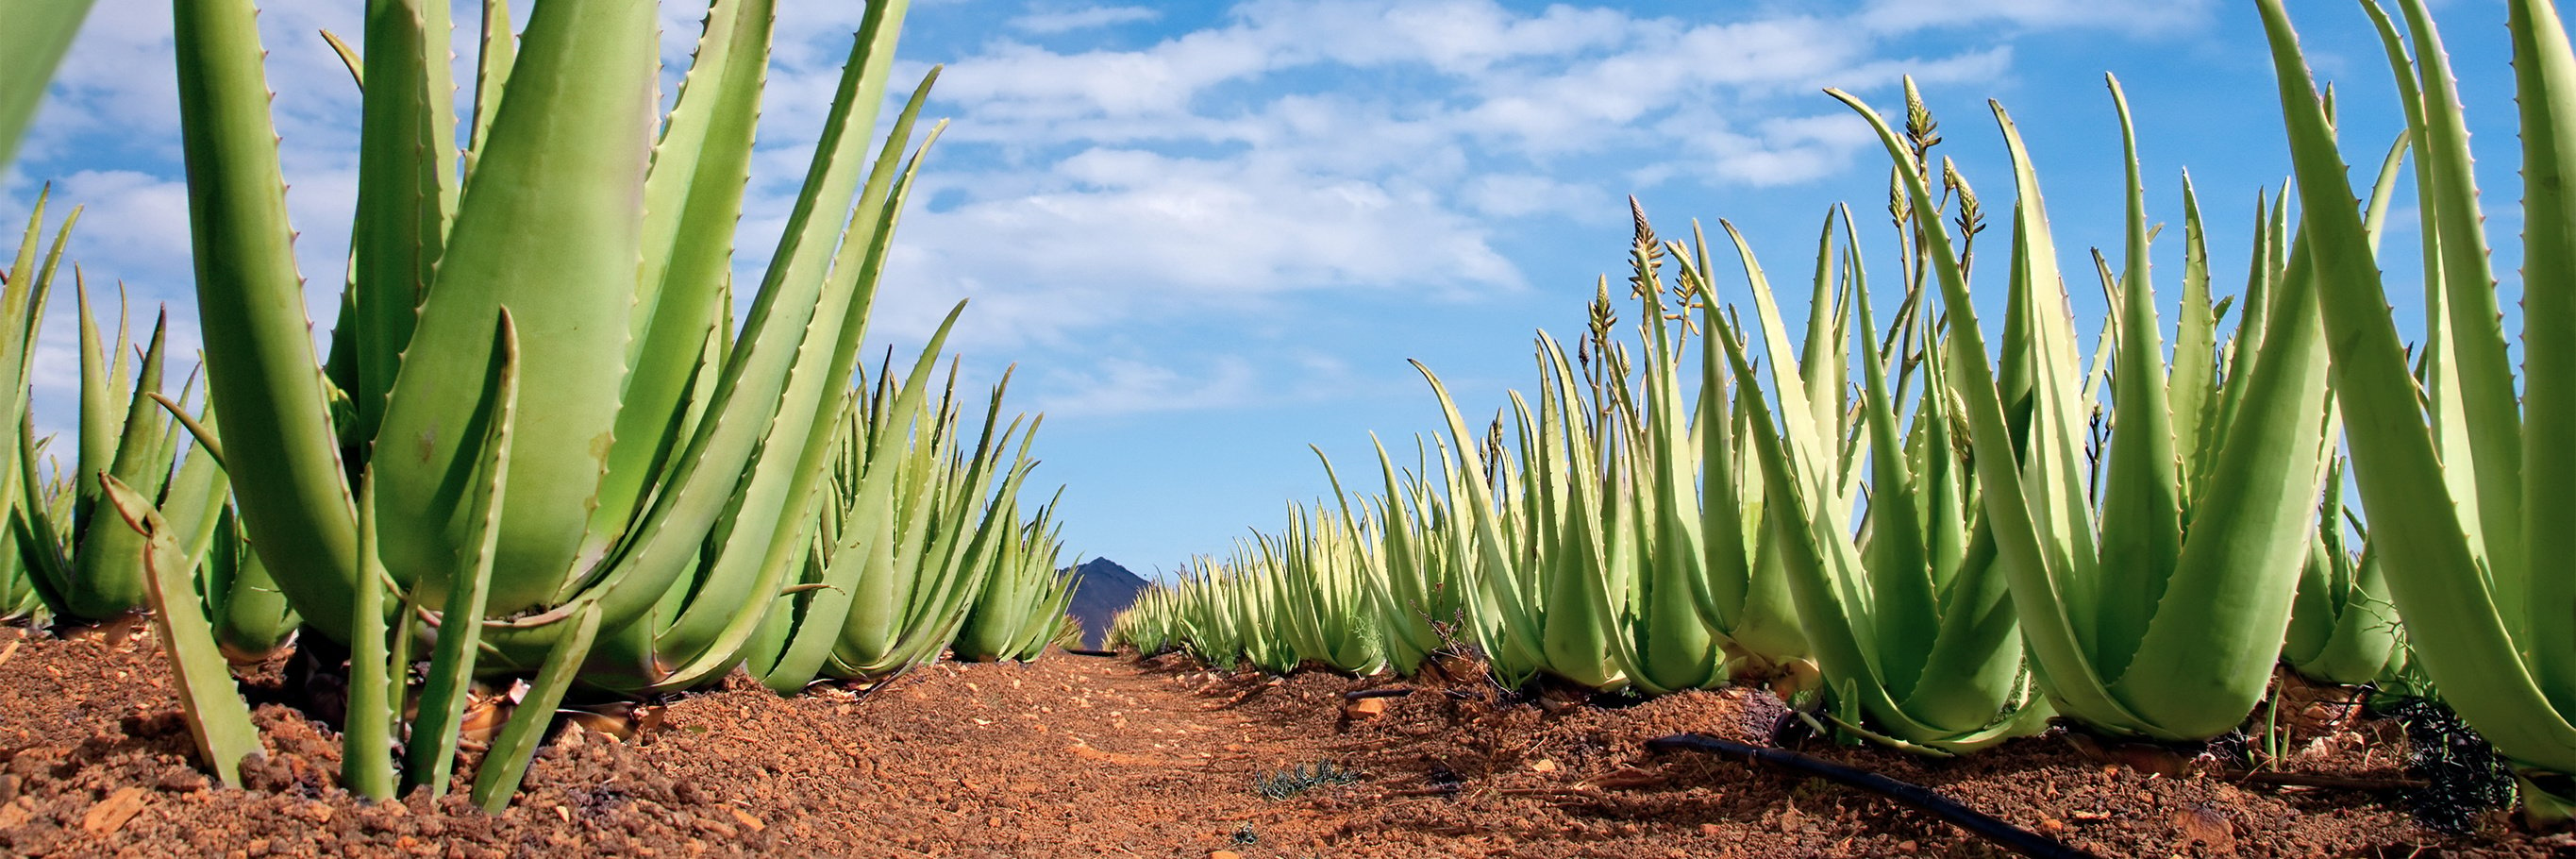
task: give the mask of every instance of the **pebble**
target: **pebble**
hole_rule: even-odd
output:
[[[81,825],[83,830],[93,835],[104,835],[119,830],[147,804],[148,789],[129,786],[118,791],[92,808],[84,815]]]

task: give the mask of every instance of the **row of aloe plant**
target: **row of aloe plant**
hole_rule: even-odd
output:
[[[46,242],[47,195],[40,195],[14,262],[0,277],[8,329],[0,378],[14,381],[4,441],[17,456],[0,477],[0,509],[7,510],[7,530],[0,534],[0,619],[34,624],[111,622],[129,615],[147,603],[141,538],[102,504],[104,473],[148,496],[180,522],[189,557],[199,559],[200,593],[208,613],[221,618],[219,642],[236,661],[258,662],[290,642],[298,621],[253,553],[245,552],[239,523],[229,503],[228,476],[214,447],[190,444],[186,424],[204,431],[215,422],[211,412],[180,405],[197,400],[192,377],[175,399],[163,395],[167,319],[158,320],[145,343],[135,344],[121,297],[114,329],[102,327],[75,269],[79,365],[76,433],[60,446],[35,432],[30,381],[37,337],[52,289],[64,275],[64,254],[79,212],[67,215]]]
[[[821,678],[876,680],[941,657],[1030,660],[1061,635],[1069,591],[1053,504],[1023,508],[1035,421],[1002,421],[1003,384],[975,425],[963,416],[953,367],[943,389],[935,371],[959,305],[905,372],[862,373],[857,359],[897,220],[936,125],[916,143],[917,119],[938,70],[919,82],[870,157],[906,3],[869,2],[786,230],[737,320],[734,247],[775,26],[773,0],[713,1],[673,107],[660,111],[657,3],[541,0],[516,32],[507,0],[483,1],[471,105],[459,116],[447,60],[453,11],[446,0],[371,0],[357,46],[333,38],[361,87],[359,182],[350,261],[327,354],[310,339],[253,0],[179,0],[173,6],[206,396],[162,397],[163,329],[129,362],[125,328],[103,341],[83,295],[82,419],[74,465],[43,468],[26,407],[28,356],[64,241],[41,248],[41,209],[0,295],[0,381],[16,380],[2,425],[17,431],[18,468],[4,469],[16,552],[5,594],[15,614],[97,618],[149,604],[206,762],[229,784],[258,742],[226,657],[265,655],[299,627],[350,653],[343,782],[368,798],[448,789],[476,678],[534,671],[534,683],[484,757],[472,793],[488,809],[506,804],[563,697],[575,686],[635,695],[695,688],[744,665],[770,687],[792,693]]]
[[[2183,182],[2181,300],[2161,305],[2150,262],[2153,225],[2127,101],[2110,81],[2126,163],[2122,247],[2080,272],[2061,264],[2034,162],[2008,112],[1993,106],[2012,170],[2004,265],[1974,266],[1986,211],[1954,163],[1931,157],[1940,135],[1909,81],[1901,127],[1839,90],[1889,154],[1896,290],[1874,280],[1849,210],[1830,213],[1818,242],[1803,343],[1785,322],[1768,273],[1742,235],[1726,227],[1744,279],[1721,284],[1706,238],[1664,243],[1639,215],[1629,265],[1639,321],[1621,337],[1605,279],[1574,355],[1542,333],[1536,403],[1518,393],[1481,436],[1426,368],[1447,426],[1410,470],[1381,455],[1384,493],[1340,498],[1338,518],[1296,511],[1289,529],[1148,594],[1118,624],[1124,642],[1279,670],[1312,663],[1351,672],[1418,669],[1418,619],[1473,647],[1506,685],[1543,676],[1582,687],[1657,693],[1714,686],[1806,659],[1822,674],[1823,714],[1849,731],[1929,754],[1967,752],[2042,729],[2053,716],[2106,736],[2197,742],[2240,728],[2269,691],[2278,665],[2335,685],[2398,681],[2445,699],[2523,768],[2527,810],[2563,819],[2576,766],[2576,583],[2539,560],[2566,555],[2576,441],[2576,346],[2539,333],[2576,328],[2576,203],[2558,185],[2576,155],[2576,54],[2547,0],[2510,4],[2527,182],[2522,380],[2511,373],[2456,90],[2434,21],[2419,0],[2400,0],[2398,17],[2365,0],[2399,84],[2407,124],[2358,195],[2341,160],[2331,94],[2320,96],[2278,0],[2260,8],[2278,65],[2300,200],[2257,200],[2245,286],[2220,296],[2198,195]],[[2411,155],[2423,242],[2426,334],[2412,353],[2398,336],[2373,260]],[[2088,360],[2068,290],[2091,274],[2108,307]],[[1973,273],[2003,282],[2000,336],[1980,322]],[[1902,295],[1883,326],[1874,293]]]

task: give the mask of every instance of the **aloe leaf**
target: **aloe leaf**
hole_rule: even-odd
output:
[[[66,594],[69,615],[101,619],[146,603],[146,574],[143,568],[144,536],[134,529],[114,527],[76,527],[77,549],[72,553],[73,575]],[[156,419],[161,411],[148,397],[159,387],[166,333],[166,314],[154,329],[133,394],[114,426],[123,428],[116,441],[100,446],[114,453],[101,464],[105,470],[77,475],[84,485],[110,474],[148,499],[160,496],[170,472],[170,459],[160,455],[168,421]],[[193,529],[202,510],[173,510],[171,514],[187,516],[184,526]],[[177,531],[172,540],[186,540],[194,535]],[[93,459],[84,449],[82,459]]]
[[[601,553],[620,535],[689,429],[678,421],[681,400],[702,362],[696,345],[711,324],[732,251],[732,224],[739,218],[770,45],[773,12],[765,2],[714,4],[709,10],[699,48],[654,155],[644,189],[643,266],[635,285],[635,307],[624,355],[630,367],[616,427],[616,444],[601,482],[600,505],[593,513],[585,554]]]
[[[2417,147],[2420,173],[2431,176],[2433,193],[2420,204],[2438,221],[2448,330],[2446,335],[2467,430],[2465,445],[2473,459],[2468,465],[2475,478],[2478,528],[2484,540],[2483,556],[2494,576],[2501,605],[2532,605],[2525,580],[2514,572],[2524,569],[2523,544],[2521,413],[2495,293],[2495,284],[2474,175],[2463,108],[2440,35],[2421,0],[2399,0],[2416,48],[2425,122]],[[2534,59],[2521,50],[2531,37],[2516,35],[2517,75],[2527,75]],[[2523,616],[2507,615],[2508,626],[2518,636],[2528,631]],[[2523,98],[2548,98],[2547,91],[2520,89]],[[2539,131],[2538,141],[2549,146],[2549,131]],[[2552,615],[2547,623],[2563,626],[2563,618]],[[2550,32],[2563,43],[2563,28]]]
[[[332,50],[352,77],[353,84],[363,91],[364,85],[364,63],[357,49],[348,44],[341,38],[327,29],[319,30],[319,35]]]
[[[2576,199],[2564,189],[2571,167],[2576,165],[2576,57],[2553,3],[2509,3],[2523,144],[2525,194],[2523,348],[2524,387],[2521,462],[2524,568],[2515,572],[2527,579],[2527,647],[2538,681],[2560,714],[2576,713],[2576,625],[2565,622],[2576,609],[2576,576],[2544,571],[2542,560],[2576,557],[2576,534],[2562,524],[2576,520],[2576,456],[2567,442],[2576,438],[2576,349],[2563,334],[2576,328]]]
[[[321,374],[312,345],[293,253],[253,7],[247,0],[178,0],[174,6],[184,153],[187,161],[200,328],[204,335],[211,401],[234,437],[226,449],[240,514],[282,590],[329,636],[343,638],[354,600],[355,517]]]
[[[2008,483],[1988,478],[1981,463],[1977,471],[1988,492],[2010,491],[2031,514],[2037,550],[2049,565],[2032,571],[2046,570],[2054,613],[2089,612],[2100,602],[2095,515],[2082,491],[2082,435],[2094,401],[2070,397],[2083,377],[2064,288],[2035,168],[2017,128],[2000,104],[1990,102],[2014,166],[2017,190],[2015,266],[2008,310],[2016,321],[2006,331],[2006,346],[2018,350],[2000,357],[1999,377],[2027,379],[2005,427],[2021,426],[2013,447],[2027,476]],[[1967,366],[1985,374],[1981,334],[1971,340],[1961,333],[1966,288],[1964,272],[1954,294],[1945,275],[1940,281],[1952,331],[1948,341],[1955,380],[1968,381]],[[2096,627],[2081,623],[2070,630],[2088,656],[2099,652]],[[1971,432],[1971,448],[2002,449],[1980,432]],[[1929,230],[1937,248],[1949,245],[1946,229]],[[2026,632],[2036,612],[2026,603],[2021,609]],[[1974,427],[1976,396],[1967,396]],[[1951,264],[1936,256],[1936,271]],[[2017,344],[2012,334],[2015,326],[2024,334]],[[2016,583],[2016,601],[2028,587]],[[1917,210],[1929,204],[1917,199]]]
[[[437,598],[456,558],[472,556],[479,523],[460,500],[475,479],[477,434],[468,424],[486,393],[456,380],[478,378],[489,360],[492,321],[506,304],[518,330],[522,365],[546,369],[523,377],[524,395],[547,406],[544,418],[514,429],[512,514],[501,519],[488,612],[505,616],[538,606],[578,572],[573,564],[613,435],[624,349],[640,238],[634,210],[643,185],[653,101],[655,15],[653,6],[607,0],[563,0],[538,5],[472,185],[463,196],[375,440],[381,552],[394,577]]]
[[[2176,449],[2181,459],[2184,498],[2196,500],[2199,486],[2206,480],[2206,464],[2213,456],[2211,438],[2215,436],[2210,409],[2219,386],[2217,359],[2217,316],[2212,307],[2209,264],[2203,213],[2187,171],[2183,177],[2185,265],[2169,391]],[[2193,506],[2187,502],[2181,509],[2188,512]]]
[[[1633,540],[1652,546],[1635,600],[1642,602],[1641,669],[1630,671],[1632,678],[1670,690],[1718,685],[1726,680],[1720,635],[1710,595],[1699,499],[1691,492],[1696,475],[1691,458],[1699,453],[1688,437],[1689,415],[1699,412],[1695,403],[1686,405],[1678,381],[1681,359],[1659,294],[1648,299],[1644,310],[1650,356],[1646,368],[1647,410],[1640,420],[1647,444],[1639,454],[1648,473],[1639,490],[1647,493],[1653,512],[1645,517],[1650,532]]]
[[[214,542],[207,554],[207,564],[220,566],[230,571],[216,630],[219,642],[236,664],[265,660],[276,655],[295,640],[304,621],[285,596],[263,562],[242,537],[238,516],[228,507],[220,513]]]
[[[499,814],[514,796],[564,696],[576,680],[580,663],[591,647],[601,625],[601,613],[595,604],[584,604],[573,610],[568,631],[551,646],[536,678],[483,759],[471,790],[472,801],[487,812]]]
[[[482,627],[495,574],[505,503],[512,505],[510,475],[518,418],[523,366],[514,315],[505,307],[498,312],[493,330],[482,398],[466,427],[479,439],[473,451],[472,487],[465,506],[474,524],[467,545],[474,551],[458,559],[462,565],[438,579],[446,585],[435,643],[406,754],[406,788],[428,785],[432,796],[444,795],[453,772],[458,735],[481,647]],[[415,583],[415,600],[426,589]]]
[[[517,37],[511,28],[511,14],[507,0],[483,0],[478,47],[471,136],[465,155],[463,175],[469,177],[479,163],[483,148],[517,56]]]
[[[2146,732],[2152,728],[2110,693],[2091,663],[2090,652],[2069,614],[2070,601],[2060,582],[2083,577],[2066,571],[2091,559],[2089,514],[2069,468],[2076,460],[2068,433],[2067,404],[2049,399],[2070,388],[2072,339],[2053,320],[2056,315],[2025,304],[2033,411],[2029,450],[2018,464],[2011,457],[1979,456],[1975,462],[1986,514],[1996,536],[2000,559],[2042,686],[2061,710],[2115,730]],[[1947,309],[1950,377],[1967,409],[1973,446],[1987,450],[2014,450],[1993,365],[1962,273],[1930,192],[1917,171],[1907,170],[1912,155],[1885,121],[1853,96],[1828,90],[1871,124],[1905,179],[1905,191],[1920,223],[1934,224],[1923,232]],[[2009,119],[1997,105],[1996,112],[2015,160],[2021,199],[2016,208],[2016,286],[2024,290],[2050,289],[2054,279],[2053,255],[2045,250],[2046,222],[2039,212],[2036,180]],[[2071,517],[2045,526],[2047,510]]]
[[[94,475],[110,469],[124,428],[123,413],[118,408],[122,393],[112,378],[111,361],[122,357],[129,344],[124,334],[125,319],[121,311],[118,318],[118,335],[112,344],[106,342],[91,306],[87,282],[76,273],[74,290],[80,351],[78,449],[74,451],[76,475]],[[85,533],[101,493],[99,488],[82,479],[77,487],[72,527],[75,534]]]
[[[12,22],[0,39],[0,170],[12,163],[18,145],[36,115],[38,104],[95,0],[13,0],[0,9],[0,18]]]
[[[184,553],[189,558],[205,558],[221,533],[229,490],[228,476],[221,468],[219,458],[201,446],[179,463],[175,474],[169,475],[170,460],[151,463],[162,474],[169,474],[159,505],[174,527]],[[216,591],[208,581],[205,594],[215,611],[218,637],[229,640],[229,626],[223,605],[229,598],[229,587]],[[162,409],[156,408],[150,416],[160,419]],[[164,432],[175,443],[178,433]],[[215,418],[209,411],[205,417],[210,423]]]
[[[375,546],[375,516],[372,503],[372,481],[362,480],[360,488],[358,563],[363,579],[358,583],[351,622],[348,693],[344,720],[341,779],[351,792],[371,801],[398,797],[393,746],[393,727],[398,715],[393,702],[400,699],[396,678],[408,675],[408,665],[393,665],[387,641],[386,584],[379,565],[370,560]],[[416,742],[428,743],[428,736],[418,735]]]
[[[43,603],[59,613],[67,603],[73,576],[72,561],[65,548],[59,522],[68,517],[70,510],[61,510],[59,517],[47,497],[47,487],[39,470],[39,445],[31,418],[22,411],[22,420],[18,434],[17,476],[15,483],[17,515],[11,517],[12,531],[28,570],[28,582]]]
[[[2427,401],[2436,447],[2446,463],[2473,464],[2475,456],[2469,441],[2466,411],[2461,399],[2451,341],[2450,308],[2446,296],[2440,217],[2419,217],[2424,290],[2425,337],[2419,349],[2423,364],[2419,377]],[[2407,121],[2407,137],[2410,142],[2426,141],[2430,137],[2422,91],[2404,36],[2379,2],[2364,0],[2362,7],[2379,34]],[[2484,543],[2475,512],[2477,470],[2473,467],[2456,467],[2443,470],[2453,498],[2468,506],[2460,520],[2473,542]],[[2416,197],[2421,200],[2436,196],[2435,174],[2427,169],[2414,170]]]
[[[257,733],[250,719],[250,706],[240,697],[228,664],[214,641],[212,629],[195,595],[190,559],[183,557],[165,522],[146,497],[111,477],[102,479],[106,503],[145,541],[145,562],[154,629],[166,654],[198,752],[227,787],[240,787],[239,763],[244,757],[261,751]]]
[[[2121,125],[2127,169],[2125,268],[2120,278],[2116,369],[2113,373],[2113,423],[2100,514],[2101,581],[2097,667],[2107,677],[2122,677],[2162,597],[2182,552],[2182,476],[2179,470],[2163,345],[2150,274],[2148,230],[2134,127],[2125,97],[2115,77],[2108,80]]]
[[[352,229],[353,317],[340,320],[342,334],[355,337],[354,437],[373,438],[414,327],[416,310],[424,300],[443,251],[455,188],[455,119],[450,102],[453,87],[448,64],[450,20],[448,0],[368,0],[361,78],[373,84],[363,88],[356,216]]]
[[[1939,619],[1923,515],[1925,486],[1910,471],[1896,424],[1896,403],[1887,378],[1887,367],[1868,343],[1879,330],[1867,278],[1855,250],[1845,262],[1853,283],[1853,309],[1859,320],[1858,360],[1863,372],[1862,410],[1864,429],[1872,439],[1871,490],[1867,512],[1867,549],[1861,559],[1873,601],[1865,618],[1877,628],[1879,658],[1887,661],[1881,681],[1898,698],[1910,692],[1937,638]],[[1937,412],[1926,412],[1918,420],[1937,420]]]

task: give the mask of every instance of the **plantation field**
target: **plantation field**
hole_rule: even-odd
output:
[[[460,794],[371,805],[337,789],[337,733],[294,709],[282,662],[253,680],[267,759],[244,765],[250,791],[216,790],[189,760],[189,741],[152,641],[25,639],[9,634],[0,675],[0,851],[74,856],[443,855],[716,855],[1294,857],[1317,856],[1990,856],[2002,851],[1907,807],[1834,786],[1698,755],[1646,752],[1645,741],[1685,730],[1758,743],[1782,708],[1752,688],[1677,694],[1622,708],[1551,699],[1501,701],[1488,683],[1425,678],[1375,716],[1348,713],[1343,694],[1389,684],[1313,671],[1286,678],[1216,674],[1179,657],[1049,658],[1029,664],[931,665],[862,693],[836,686],[785,699],[743,680],[667,702],[658,725],[627,743],[580,731],[538,756],[519,801],[498,816],[480,812]],[[1824,757],[1932,786],[1966,804],[2103,856],[2542,856],[2571,848],[2567,836],[2450,839],[2411,822],[2395,792],[2234,782],[2218,775],[2165,777],[2088,758],[2051,734],[1946,764],[1888,751],[1807,746]],[[2391,725],[2367,722],[2287,764],[2297,774],[2384,783],[2404,778]],[[1266,800],[1257,779],[1324,761],[1361,777]]]
[[[84,204],[40,187],[0,280],[0,854],[60,856],[1655,856],[2576,856],[2576,339],[2576,49],[2553,0],[2506,3],[2522,197],[2480,191],[2461,74],[2429,0],[2362,1],[2396,110],[2343,111],[2331,79],[2371,45],[2310,48],[2282,0],[2253,2],[2289,159],[2282,185],[2202,192],[2146,169],[2171,113],[2102,78],[2117,137],[2120,241],[2082,253],[2055,137],[1986,101],[2006,163],[1963,167],[1912,73],[1822,88],[1855,147],[1884,151],[1886,197],[1823,207],[1812,248],[1771,241],[1779,210],[1658,224],[1628,196],[1624,273],[1592,276],[1579,333],[1530,339],[1536,384],[1493,398],[1473,369],[1408,355],[1438,422],[1368,430],[1371,457],[1313,452],[1329,492],[1286,503],[1286,520],[1073,613],[1084,577],[1124,569],[1067,553],[1068,494],[1038,469],[1045,418],[963,364],[978,336],[900,277],[897,226],[945,120],[926,110],[945,65],[896,64],[907,0],[856,3],[835,87],[781,84],[821,121],[773,252],[755,266],[764,117],[772,71],[801,69],[777,0],[710,0],[682,72],[660,2],[371,0],[357,45],[324,31],[359,98],[346,273],[300,258],[272,82],[305,76],[272,63],[259,0],[173,0],[170,45],[195,325],[103,314],[74,250]],[[0,0],[0,85],[0,170],[89,2]],[[77,327],[78,432],[40,434],[36,390],[72,379],[44,320],[68,304]],[[937,325],[878,359],[877,310]],[[2221,220],[2221,194],[2252,197],[2250,230]],[[953,186],[931,185],[918,209],[957,213]],[[1262,486],[1252,475],[1203,474],[1190,489]]]

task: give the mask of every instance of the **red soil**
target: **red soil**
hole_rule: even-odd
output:
[[[200,769],[151,640],[64,641],[0,631],[0,853],[72,856],[147,855],[688,856],[698,855],[1299,857],[1316,856],[1990,856],[2000,851],[1915,809],[1836,786],[1715,758],[1643,750],[1645,740],[1686,730],[1757,742],[1781,707],[1769,695],[1743,690],[1675,695],[1616,710],[1565,702],[1500,703],[1495,689],[1473,682],[1420,684],[1373,715],[1347,713],[1342,693],[1389,684],[1314,672],[1285,679],[1212,673],[1175,659],[1050,657],[1034,665],[935,665],[861,693],[829,686],[784,699],[744,682],[670,702],[662,726],[630,742],[572,730],[542,751],[521,795],[503,815],[483,815],[455,796],[369,806],[336,788],[338,735],[299,711],[271,702],[258,710],[268,754],[245,768],[248,789],[214,788]],[[2416,826],[2387,793],[2341,788],[2263,786],[2206,775],[2164,777],[2088,759],[2055,734],[1954,761],[1934,761],[1873,749],[1810,748],[1823,757],[1932,786],[1967,805],[2106,856],[2544,856],[2574,849],[2568,836],[2522,834],[2500,818],[2473,837],[2446,837]],[[2399,778],[2394,733],[2367,723],[2290,762],[2299,771],[2371,782]],[[1360,780],[1270,801],[1254,790],[1256,776],[1325,761],[1360,772]],[[254,697],[287,698],[274,672],[251,681]]]

